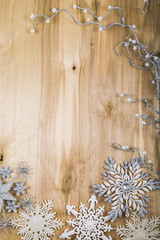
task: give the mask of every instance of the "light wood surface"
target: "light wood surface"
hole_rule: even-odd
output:
[[[110,146],[115,140],[123,145],[137,146],[141,152],[145,149],[148,153],[148,159],[152,159],[157,171],[160,163],[160,138],[152,125],[147,129],[141,125],[139,120],[135,119],[135,113],[147,113],[144,104],[129,104],[124,100],[119,98],[119,94],[123,92],[129,92],[135,99],[147,97],[157,106],[157,98],[155,86],[151,84],[152,76],[150,72],[136,69],[129,64],[129,60],[124,48],[121,49],[122,57],[117,57],[116,48],[119,42],[123,41],[129,31],[118,27],[111,28],[107,31],[100,33],[96,26],[83,27],[76,25],[66,13],[60,13],[50,24],[46,24],[42,18],[38,20],[37,32],[32,36],[29,32],[33,26],[33,22],[29,17],[31,13],[43,13],[50,16],[52,7],[68,9],[80,21],[85,21],[85,14],[73,9],[71,5],[76,4],[89,8],[99,16],[105,15],[109,4],[122,7],[128,24],[136,24],[139,38],[144,45],[148,46],[149,50],[153,51],[160,48],[160,7],[157,1],[150,1],[150,6],[146,15],[141,14],[136,8],[136,4],[143,8],[143,1],[127,0],[88,0],[84,1],[58,0],[0,0],[0,150],[4,155],[4,161],[1,166],[8,164],[12,167],[18,161],[27,161],[34,169],[32,176],[27,182],[30,187],[29,192],[36,196],[37,200],[53,199],[58,217],[64,221],[68,218],[65,209],[65,204],[79,205],[80,201],[86,203],[92,190],[88,186],[102,182],[104,160],[111,156],[119,163],[129,159],[135,155],[115,150]],[[150,194],[149,214],[154,216],[160,215],[160,193],[157,191]],[[16,235],[16,231],[10,231],[8,236],[0,232],[0,240],[17,240],[21,238]],[[105,25],[118,20],[120,16],[118,12],[114,12],[104,21]],[[112,225],[115,226],[124,223],[124,219],[119,219]],[[99,197],[99,202],[103,205],[103,199]],[[110,205],[106,204],[106,210],[110,210]],[[120,239],[112,233],[113,239]],[[57,235],[52,239],[58,239]]]

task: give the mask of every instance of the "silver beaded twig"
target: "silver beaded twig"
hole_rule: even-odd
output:
[[[58,10],[55,8],[52,9],[53,15],[50,17],[47,16],[43,14],[39,14],[37,15],[31,14],[30,17],[32,19],[34,19],[34,27],[29,31],[33,34],[34,34],[37,26],[37,19],[38,17],[42,17],[46,19],[46,23],[50,23],[51,19],[53,19],[57,14],[61,12],[65,12],[70,15],[70,16],[76,24],[83,26],[90,25],[98,25],[99,27],[99,31],[107,30],[109,28],[115,25],[124,26],[122,27],[126,26],[124,20],[124,15],[123,10],[119,7],[113,7],[109,5],[108,7],[109,11],[104,17],[98,16],[100,17],[98,17],[92,13],[92,11],[86,8],[83,8],[76,5],[73,5],[74,10],[75,9],[78,9],[83,11],[83,13],[89,13],[96,18],[99,22],[92,22],[90,18],[87,18],[87,23],[82,23],[78,22],[68,10],[64,9],[60,9]],[[101,21],[109,15],[113,10],[117,10],[121,11],[122,16],[121,21],[122,19],[122,23],[114,23],[110,25],[106,28],[100,23],[98,23]]]
[[[149,0],[143,0],[144,4],[145,2],[145,6],[144,10],[143,10],[137,6],[136,8],[142,12],[140,13],[146,14],[148,10],[149,2]]]
[[[155,113],[158,115],[158,118],[151,117],[145,114],[146,115],[141,115],[138,113],[136,113],[135,117],[137,118],[141,118],[142,120],[141,124],[143,124],[141,125],[148,127],[146,126],[154,125],[154,127],[158,130],[158,134],[160,134],[160,111],[157,111],[149,101],[147,98],[139,99],[141,100],[133,101],[132,98],[127,94],[123,94],[123,93],[119,95],[122,97],[126,96],[128,97],[127,101],[130,103],[137,103],[144,102],[147,106],[149,108]]]
[[[137,147],[129,148],[129,146],[123,146],[120,144],[116,142],[113,142],[112,145],[115,149],[124,151],[131,152],[136,151],[138,155],[137,155],[135,159],[134,159],[141,168],[145,168],[149,170],[160,178],[160,174],[159,173],[154,171],[153,169],[153,165],[152,160],[148,160],[148,163],[146,160],[147,152],[145,151],[143,151],[142,155],[144,156],[141,156],[140,152]]]
[[[158,133],[160,134],[160,58],[156,55],[160,53],[160,50],[155,51],[150,54],[146,49],[146,47],[141,44],[136,37],[136,35],[134,35],[135,39],[131,38],[130,34],[128,37],[127,35],[126,41],[120,43],[117,48],[117,52],[120,57],[119,49],[121,45],[124,45],[126,47],[130,60],[131,65],[143,70],[150,70],[152,73],[154,80],[152,80],[152,84],[156,85],[156,87],[158,98],[158,106],[159,110],[157,110],[150,104],[148,99],[145,98],[138,101],[133,101],[129,98],[131,103],[138,103],[144,101],[148,106],[150,108],[158,115],[158,120],[157,118],[153,119],[147,116],[147,119],[151,120],[148,124],[144,124],[142,125],[148,126],[152,124],[153,123],[154,124],[156,129],[158,129]],[[140,59],[144,64],[144,66],[141,66],[134,63],[133,58],[131,52],[131,48],[138,53],[138,56]],[[121,96],[128,95],[126,94],[121,94]],[[146,119],[146,115],[143,115],[143,119],[145,117]]]

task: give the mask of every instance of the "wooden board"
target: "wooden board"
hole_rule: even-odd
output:
[[[122,57],[117,57],[116,48],[119,42],[123,41],[129,31],[117,26],[101,33],[98,30],[97,26],[77,26],[66,13],[61,13],[48,25],[43,19],[39,19],[36,33],[32,36],[29,31],[33,26],[33,22],[29,17],[31,13],[37,14],[42,13],[50,16],[52,7],[68,9],[79,21],[84,21],[87,17],[81,12],[72,8],[74,3],[91,9],[96,15],[101,16],[105,15],[109,4],[122,7],[128,24],[136,24],[139,39],[151,52],[160,48],[159,42],[160,32],[160,7],[157,1],[151,1],[147,15],[142,14],[136,9],[136,5],[144,6],[143,1],[127,0],[100,0],[73,1],[53,0],[0,0],[0,150],[4,155],[4,161],[1,165],[8,164],[12,167],[18,161],[27,161],[34,169],[32,177],[28,180],[29,190],[38,200],[54,199],[55,209],[64,222],[67,218],[65,204],[79,205],[80,201],[86,203],[92,190],[88,186],[102,182],[102,177],[104,162],[110,155],[119,163],[130,159],[134,154],[117,151],[110,146],[115,140],[123,145],[137,146],[141,152],[145,149],[148,153],[148,159],[152,159],[156,170],[158,170],[160,159],[160,137],[152,126],[146,128],[141,125],[139,120],[135,119],[135,113],[147,113],[144,104],[129,104],[119,97],[119,93],[128,92],[136,99],[144,97],[148,97],[157,107],[157,98],[155,86],[150,83],[153,79],[150,72],[137,69],[130,65],[129,60],[124,48],[121,49]],[[151,216],[160,215],[160,192],[150,193],[150,198],[149,212]],[[114,12],[103,21],[105,25],[119,20],[120,16],[118,12]],[[6,240],[10,239],[15,240],[20,239],[13,230],[7,235],[0,233],[0,239]],[[124,219],[118,219],[114,226],[124,223]],[[107,203],[106,210],[111,209]],[[58,239],[57,235],[52,239]],[[99,199],[100,204],[104,203]]]

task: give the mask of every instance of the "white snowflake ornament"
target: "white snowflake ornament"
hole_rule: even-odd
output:
[[[136,212],[133,212],[131,215],[131,220],[133,221],[126,221],[126,222],[125,226],[120,226],[116,228],[116,233],[121,236],[121,239],[124,240],[158,240],[160,235],[160,230],[158,230],[158,228],[160,229],[160,221],[159,217],[146,218],[142,219],[138,216]]]
[[[128,218],[130,211],[137,211],[139,215],[143,217],[148,213],[146,209],[148,207],[147,203],[148,201],[148,192],[155,190],[160,189],[160,183],[153,178],[148,178],[149,174],[142,171],[141,167],[135,159],[132,159],[130,164],[126,160],[121,166],[114,162],[114,161],[110,156],[109,161],[106,161],[106,165],[104,168],[106,169],[106,173],[103,174],[106,181],[102,184],[98,184],[93,186],[91,186],[97,190],[93,191],[99,195],[97,196],[104,197],[104,202],[110,202],[112,210],[109,212],[108,219],[112,221],[116,220],[118,216],[122,218],[122,213],[123,211]]]
[[[54,231],[61,228],[63,224],[62,223],[59,219],[55,218],[55,212],[51,211],[53,207],[53,203],[52,200],[48,200],[41,204],[37,202],[28,209],[19,213],[19,217],[13,219],[12,222],[13,227],[18,229],[18,235],[20,235],[22,240],[49,240],[54,234],[55,236]]]
[[[80,211],[80,212],[75,211],[75,206],[73,206],[67,205],[66,208],[69,215],[71,215],[72,214],[75,218],[68,220],[67,222],[73,229],[69,231],[67,228],[62,234],[61,234],[59,238],[66,239],[71,239],[71,237],[75,235],[75,239],[80,240],[108,240],[112,240],[111,236],[107,237],[104,233],[106,232],[110,232],[113,228],[109,225],[106,222],[106,217],[103,217],[104,210],[104,206],[96,208],[96,204],[98,204],[98,202],[95,195],[92,195],[90,199],[88,201],[90,204],[89,210],[86,206],[86,205],[81,203],[79,207]]]

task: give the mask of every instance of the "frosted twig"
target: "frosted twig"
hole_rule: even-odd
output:
[[[151,104],[147,98],[143,98],[139,100],[135,101],[133,101],[131,97],[127,94],[123,94],[123,93],[119,95],[122,97],[126,96],[128,97],[127,101],[130,103],[137,103],[144,102],[150,110],[151,108],[152,110],[157,116],[158,114],[157,118],[151,117],[147,115],[141,115],[138,113],[136,113],[135,117],[137,118],[141,118],[142,120],[141,124],[143,124],[141,125],[148,127],[146,126],[154,125],[154,127],[158,130],[158,134],[160,134],[160,111],[156,110],[152,104]]]
[[[149,0],[143,0],[144,4],[145,2],[145,7],[143,11],[140,7],[136,6],[137,9],[140,10],[141,13],[146,14],[148,11],[149,4]],[[160,3],[160,1],[158,0],[159,5]]]
[[[145,168],[149,170],[160,178],[160,174],[159,173],[154,171],[153,168],[153,164],[151,160],[146,161],[147,152],[145,151],[143,151],[142,155],[144,156],[141,156],[139,149],[136,147],[131,148],[128,146],[123,146],[120,144],[116,142],[113,142],[112,145],[115,149],[124,151],[131,152],[136,151],[138,155],[134,158],[134,159],[141,168]]]

